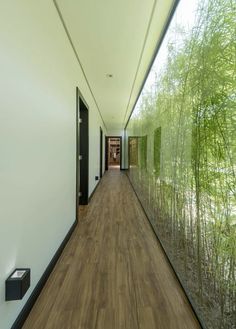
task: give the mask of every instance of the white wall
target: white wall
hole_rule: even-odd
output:
[[[105,138],[106,130],[102,124],[99,126],[97,123],[99,119],[99,115],[95,116],[95,115],[91,116],[89,112],[89,167],[89,172],[90,176],[89,183],[89,195],[92,195],[91,194],[98,183],[100,181],[95,181],[95,176],[101,177],[100,176],[100,127],[102,128],[103,132],[103,173],[105,169]]]
[[[90,130],[90,181],[89,188],[90,194],[96,184],[94,177],[99,173],[99,128],[102,123],[92,98],[70,45],[52,1],[0,0],[0,251],[0,329],[9,329],[25,303],[75,219],[75,116],[76,86],[78,86],[89,106]],[[32,280],[31,287],[22,301],[5,302],[5,280],[15,267],[30,267],[32,271]]]

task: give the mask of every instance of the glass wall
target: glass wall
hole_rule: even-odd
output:
[[[216,329],[223,328],[236,329],[236,287],[235,283],[236,245],[236,100],[236,2],[232,0],[182,0],[179,4],[127,127],[129,155],[129,177],[164,248],[199,316],[207,328]]]

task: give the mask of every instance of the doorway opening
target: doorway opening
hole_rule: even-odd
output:
[[[100,128],[100,178],[102,178],[103,174],[103,131],[101,127]]]
[[[77,181],[78,179],[77,186],[77,192],[79,200],[79,205],[88,205],[88,197],[89,175],[89,129],[88,125],[89,121],[88,107],[78,89],[77,90],[79,108],[78,127],[79,132],[78,136],[79,136],[77,155],[78,161],[78,166],[79,168],[77,176],[78,176]]]
[[[121,169],[122,161],[122,137],[120,136],[110,136],[106,137],[106,169],[105,167],[106,170],[111,169]]]

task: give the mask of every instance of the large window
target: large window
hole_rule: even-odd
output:
[[[235,36],[236,20],[236,2],[231,0],[180,0],[177,8],[127,127],[127,136],[147,136],[145,148],[146,170],[143,175],[143,164],[129,170],[130,178],[151,221],[188,295],[192,301],[195,309],[207,329],[236,329],[236,205],[236,40]]]

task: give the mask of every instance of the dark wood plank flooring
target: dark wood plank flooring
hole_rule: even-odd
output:
[[[115,169],[107,172],[100,183],[89,205],[80,209],[80,222],[72,236],[24,325],[23,329],[157,329],[199,329],[200,327],[180,286],[162,251],[157,239],[151,229],[139,203],[125,174]]]

